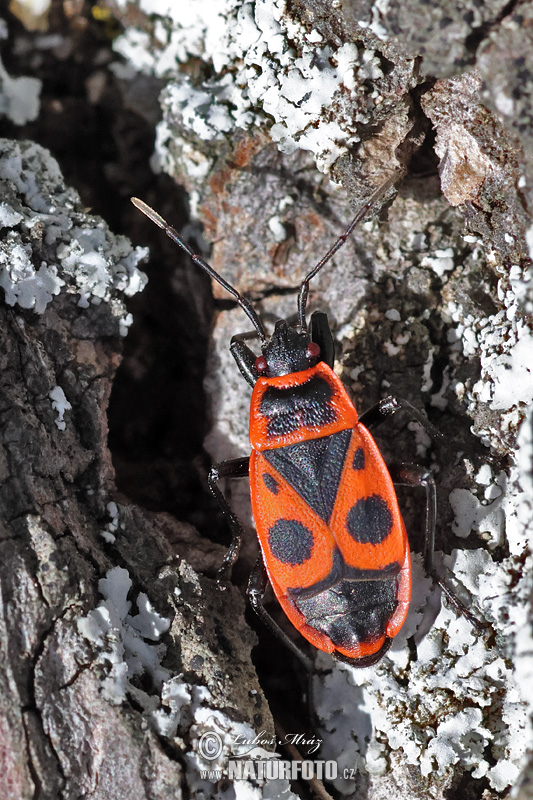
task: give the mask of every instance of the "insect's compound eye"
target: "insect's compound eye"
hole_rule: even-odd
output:
[[[306,351],[306,355],[308,359],[314,359],[320,357],[320,348],[318,344],[314,342],[310,342],[307,346]]]
[[[268,366],[266,359],[264,356],[260,356],[256,359],[255,363],[255,367],[258,372],[261,373],[265,372],[267,370]]]

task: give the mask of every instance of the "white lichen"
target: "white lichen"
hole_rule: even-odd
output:
[[[113,501],[110,501],[106,507],[110,517],[110,521],[101,532],[101,536],[107,543],[112,544],[116,541],[116,533],[120,525],[120,516],[117,504]]]
[[[442,250],[436,249],[432,255],[424,256],[420,263],[422,267],[430,267],[438,276],[442,278],[446,272],[453,270],[455,265],[453,249],[450,247]]]
[[[101,692],[108,702],[118,705],[130,697],[141,707],[146,718],[159,736],[182,743],[183,737],[187,736],[188,748],[184,756],[188,786],[198,800],[223,799],[224,793],[217,788],[217,777],[210,779],[205,771],[211,770],[224,772],[229,758],[244,755],[253,757],[247,744],[258,739],[258,733],[248,724],[236,721],[216,707],[215,700],[208,688],[188,682],[180,675],[173,675],[161,664],[167,650],[160,640],[170,626],[170,620],[160,615],[153,607],[147,595],[141,591],[131,600],[132,582],[126,569],[114,566],[99,583],[98,588],[104,600],[86,616],[77,620],[78,632],[95,648],[95,662],[101,671]],[[240,781],[240,796],[252,796],[260,800],[282,796],[290,800],[295,800],[287,780]],[[221,746],[215,759],[206,758],[205,735],[214,736]],[[120,510],[113,502],[107,507],[114,520],[120,516]],[[274,754],[261,749],[259,755],[263,758],[273,758]],[[132,614],[133,602],[139,613]],[[140,677],[145,688],[138,687]],[[151,692],[146,688],[148,683],[152,686]]]
[[[63,390],[60,386],[56,386],[49,392],[49,396],[52,401],[52,406],[55,411],[57,411],[58,416],[55,421],[55,423],[59,430],[66,430],[66,423],[64,419],[65,412],[72,409],[72,406],[67,399]]]
[[[456,327],[455,334],[456,347],[466,356],[480,355],[481,377],[472,389],[470,402],[473,408],[477,403],[484,403],[491,409],[499,412],[503,421],[502,430],[517,431],[523,414],[522,410],[533,403],[533,326],[529,317],[524,314],[528,307],[533,280],[533,274],[530,267],[514,265],[498,283],[498,294],[504,308],[491,317],[476,320],[457,305],[450,303],[447,310]],[[490,439],[491,431],[484,431],[485,435]]]
[[[19,238],[9,233],[0,250],[0,287],[4,289],[6,303],[12,306],[17,305],[25,309],[33,309],[37,314],[42,314],[53,297],[58,295],[65,284],[64,280],[59,277],[57,266],[41,262],[37,268],[33,263],[31,246],[20,242]]]
[[[312,153],[320,170],[327,171],[337,159],[359,140],[357,125],[371,121],[373,105],[383,101],[378,91],[368,85],[383,76],[379,59],[373,50],[365,50],[349,42],[335,48],[322,41],[323,37],[315,31],[309,31],[289,18],[284,0],[252,3],[238,0],[211,3],[191,2],[184,8],[150,0],[139,0],[139,8],[154,19],[152,37],[131,28],[115,42],[115,48],[137,69],[170,79],[162,95],[164,119],[158,140],[162,161],[166,162],[165,143],[177,116],[201,140],[223,139],[232,129],[270,126],[270,135],[282,151],[288,153],[301,149]],[[212,76],[200,83],[178,70],[177,65],[191,58],[201,58],[210,68]]]
[[[98,661],[106,666],[106,674],[102,682],[102,692],[108,701],[114,704],[121,704],[128,693],[147,711],[155,710],[159,702],[159,692],[164,680],[170,679],[170,672],[161,666],[161,660],[167,650],[164,645],[150,643],[157,642],[170,625],[170,621],[160,616],[152,607],[143,593],[138,594],[136,600],[138,614],[130,616],[132,602],[127,599],[132,586],[127,570],[116,567],[108,571],[107,576],[99,581],[99,590],[104,598],[103,602],[86,616],[78,620],[77,626],[80,633],[99,648]],[[149,675],[154,687],[154,694],[149,694],[135,684],[134,679],[145,673]]]
[[[0,117],[7,117],[16,125],[21,126],[36,119],[40,109],[40,94],[42,87],[42,83],[39,79],[27,76],[13,77],[9,75],[0,58]]]
[[[132,318],[125,310],[124,299],[143,289],[147,278],[136,266],[148,256],[145,248],[133,248],[126,237],[113,235],[103,220],[85,213],[76,191],[65,186],[58,164],[45,149],[34,143],[0,140],[0,184],[3,200],[0,206],[0,227],[3,237],[0,247],[0,287],[4,290],[6,303],[42,314],[53,299],[63,291],[79,295],[80,315],[84,308],[104,302],[108,303],[112,314],[117,318],[119,333],[125,334]]]

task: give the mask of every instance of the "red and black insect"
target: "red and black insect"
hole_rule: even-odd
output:
[[[264,609],[263,600],[268,581],[289,620],[312,645],[356,666],[366,667],[380,660],[405,622],[411,595],[411,573],[409,545],[393,484],[421,486],[426,492],[425,567],[434,578],[433,557],[436,510],[436,487],[430,471],[406,464],[386,465],[369,431],[399,410],[406,411],[433,435],[440,434],[410,402],[389,396],[359,417],[340,379],[334,374],[334,342],[325,313],[313,312],[308,327],[306,309],[310,281],[326,265],[378,199],[383,197],[398,178],[394,175],[375,192],[333,246],[303,279],[298,296],[298,321],[294,326],[280,319],[270,336],[250,302],[196,254],[158,214],[135,197],[132,202],[190,255],[193,260],[235,298],[252,323],[262,345],[259,357],[244,343],[250,334],[234,335],[229,347],[245,380],[253,387],[250,416],[251,456],[225,461],[213,467],[208,481],[229,522],[233,538],[222,568],[230,569],[238,555],[243,529],[216,483],[222,479],[249,476],[252,508],[262,554],[252,573],[247,591],[254,609],[264,621],[307,665],[311,663]],[[449,597],[450,591],[436,578]]]

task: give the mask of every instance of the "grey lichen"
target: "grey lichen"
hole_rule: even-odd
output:
[[[78,305],[81,309],[104,302],[108,303],[117,322],[119,332],[124,336],[131,321],[123,300],[144,288],[147,277],[136,267],[149,255],[146,248],[134,248],[126,237],[113,235],[104,221],[84,211],[79,197],[74,189],[65,186],[58,164],[48,151],[33,142],[15,142],[3,139],[0,143],[0,188],[2,199],[0,206],[0,228],[3,232],[0,248],[0,286],[4,289],[6,302],[42,314],[54,297],[62,291],[79,295]]]

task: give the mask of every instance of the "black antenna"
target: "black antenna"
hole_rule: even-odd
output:
[[[254,326],[263,344],[267,338],[265,329],[261,320],[248,299],[243,296],[230,284],[225,280],[205,261],[190,248],[188,244],[181,239],[177,231],[172,227],[155,211],[143,201],[134,197],[130,199],[136,208],[137,208],[159,227],[161,228],[168,237],[182,248],[198,266],[202,268],[211,278],[215,280],[227,291],[235,298]]]
[[[375,203],[401,178],[403,173],[399,171],[395,173],[379,186],[372,194],[368,200],[357,213],[343,234],[342,233],[326,254],[313,268],[306,276],[301,284],[298,299],[298,313],[301,330],[305,332],[307,329],[307,324],[305,314],[309,290],[309,283],[323,267],[344,244],[355,228],[364,218]]]

